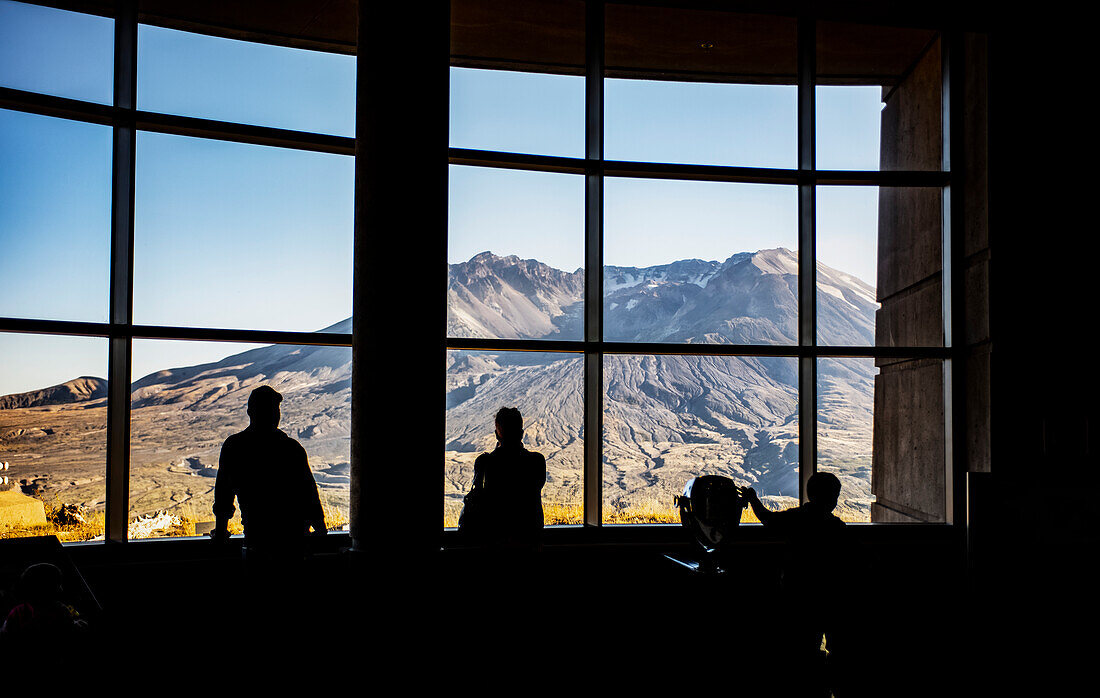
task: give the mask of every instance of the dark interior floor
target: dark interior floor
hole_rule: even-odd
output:
[[[893,542],[865,540],[863,583],[839,598],[817,593],[798,598],[778,586],[782,546],[767,540],[746,541],[729,560],[730,570],[719,576],[695,573],[667,558],[693,559],[693,547],[682,543],[591,545],[549,544],[539,555],[522,557],[457,548],[416,555],[389,550],[349,551],[346,538],[333,535],[299,569],[255,570],[244,565],[237,547],[216,548],[207,540],[191,540],[54,548],[52,554],[71,563],[95,598],[72,596],[89,607],[96,641],[108,656],[124,648],[132,656],[228,657],[264,677],[277,677],[289,668],[303,670],[313,659],[350,668],[368,666],[419,685],[455,690],[486,666],[501,685],[573,692],[591,684],[652,691],[700,682],[724,684],[736,695],[816,695],[808,689],[819,675],[846,689],[835,695],[917,695],[960,679],[977,654],[968,631],[979,608],[968,600],[964,570],[950,544],[903,531]],[[841,620],[825,667],[816,655],[800,654],[797,631],[808,605],[823,604]],[[881,692],[883,677],[904,678],[905,693]],[[5,568],[17,567],[15,546],[7,545]],[[26,545],[21,557],[44,556]],[[758,686],[740,694],[733,687]]]

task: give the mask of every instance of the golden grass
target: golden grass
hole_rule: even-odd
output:
[[[603,511],[605,524],[681,524],[679,507],[663,505],[655,502],[649,502],[637,507],[608,510]],[[569,525],[583,525],[583,506],[578,504],[543,503],[544,526]],[[444,526],[452,528],[458,526],[458,512],[447,512],[444,518]],[[750,508],[746,509],[742,516],[741,523],[760,523]]]
[[[56,523],[54,519],[61,506],[59,503],[43,503],[47,518],[47,524],[27,526],[14,526],[0,529],[0,539],[33,537],[54,535],[62,542],[90,541],[104,536],[105,528],[105,513],[101,511],[84,512],[85,522],[81,524],[63,525]],[[193,510],[187,507],[176,513],[179,523],[162,531],[157,531],[153,537],[160,538],[188,537],[197,535],[197,523],[209,523],[208,518],[196,516]],[[330,530],[339,530],[349,523],[348,517],[338,508],[323,504],[326,527]],[[230,535],[243,535],[243,525],[238,514],[227,523]]]
[[[196,529],[196,524],[204,522],[209,524],[209,518],[202,522],[189,510],[185,510],[177,516],[181,519],[179,524],[168,529],[156,537],[185,537],[198,535]],[[341,510],[326,503],[322,503],[322,510],[327,530],[340,530],[349,523],[349,519]],[[239,512],[228,522],[227,527],[230,535],[243,535],[244,531]]]
[[[85,512],[85,522],[72,525],[62,525],[55,522],[56,515],[60,511],[62,504],[56,501],[52,503],[43,502],[43,506],[47,520],[46,524],[26,526],[16,526],[0,529],[0,539],[45,536],[53,535],[63,542],[75,542],[92,540],[103,536],[105,529],[105,514],[101,511]]]
[[[43,525],[13,527],[0,530],[0,538],[15,538],[54,535],[64,542],[89,541],[103,536],[105,528],[105,516],[103,511],[87,512],[85,523],[65,527],[52,522],[53,516],[61,508],[59,503],[44,503],[49,523]],[[604,523],[609,525],[624,524],[680,524],[679,507],[648,502],[636,507],[604,510]],[[578,504],[544,503],[543,508],[545,526],[583,525],[583,506]],[[208,517],[200,519],[188,506],[178,513],[180,522],[169,529],[158,533],[156,537],[185,537],[197,535],[196,525],[208,521]],[[326,526],[330,531],[340,530],[350,522],[348,516],[337,507],[322,503]],[[858,513],[841,509],[836,512],[845,522],[866,522]],[[230,535],[243,535],[243,527],[238,513],[228,524]],[[459,511],[448,511],[444,518],[444,527],[457,528]],[[741,524],[760,523],[750,507],[742,513]]]
[[[350,519],[343,511],[336,507],[332,506],[326,502],[322,502],[322,506],[323,514],[326,528],[330,531],[335,530],[340,530],[350,523]]]

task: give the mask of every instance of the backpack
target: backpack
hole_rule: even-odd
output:
[[[485,488],[485,474],[484,469],[475,479],[470,490],[463,498],[463,508],[460,514],[458,525],[459,534],[464,538],[473,539],[482,539],[489,529],[490,523],[488,493]]]

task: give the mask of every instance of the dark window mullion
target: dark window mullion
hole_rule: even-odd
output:
[[[966,439],[959,437],[966,433],[965,404],[966,396],[965,297],[964,291],[965,276],[963,231],[965,224],[963,193],[965,152],[963,118],[964,89],[963,68],[965,59],[962,34],[955,30],[941,34],[942,68],[942,171],[950,177],[941,197],[942,215],[942,307],[944,345],[949,357],[944,363],[943,378],[945,470],[944,513],[947,524],[965,521],[967,460]]]
[[[800,18],[798,26],[798,164],[800,173],[798,222],[799,228],[799,346],[804,351],[799,360],[799,499],[804,503],[806,496],[806,483],[816,470],[817,458],[817,384],[817,361],[814,351],[817,346],[816,315],[816,287],[815,180],[816,169],[815,116],[816,22],[811,18]]]
[[[4,87],[0,86],[0,108],[71,120],[104,125],[113,125],[116,118],[116,108],[112,105],[107,105]]]
[[[604,2],[591,1],[586,4],[585,135],[585,329],[584,430],[584,522],[586,526],[599,527],[602,522],[602,449],[603,356],[598,347],[603,338],[602,314],[603,224],[603,124]]]
[[[133,117],[136,99],[136,58],[137,36],[136,3],[132,1],[121,3],[115,23],[114,105],[120,116],[113,129],[111,256],[111,281],[109,319],[112,328],[129,327],[132,320],[134,184],[136,139]],[[132,348],[132,336],[113,332],[109,341],[105,540],[125,542],[127,536],[128,516],[130,391]]]
[[[143,131],[248,144],[351,156],[355,155],[355,139],[351,137],[322,134],[178,115],[139,111],[134,111],[130,113],[134,126]]]

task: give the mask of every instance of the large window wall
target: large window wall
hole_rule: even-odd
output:
[[[611,2],[452,1],[447,399],[444,523],[455,526],[477,454],[493,448],[493,413],[502,406],[518,406],[528,426],[527,446],[547,455],[548,480],[542,496],[549,524],[677,523],[674,498],[693,475],[720,473],[756,490],[773,509],[804,502],[806,481],[815,472],[834,472],[843,484],[838,515],[853,522],[948,522],[952,520],[951,349],[952,294],[949,142],[943,93],[949,83],[944,36],[934,28],[882,27],[789,17]]]
[[[951,180],[950,37],[931,28],[865,26],[824,20],[597,1],[502,2],[455,0],[452,5],[444,522],[455,523],[477,454],[492,447],[492,414],[503,404],[518,406],[526,417],[528,445],[546,454],[550,470],[544,500],[551,525],[674,522],[673,498],[693,474],[727,474],[778,508],[799,503],[812,472],[835,471],[843,482],[841,515],[853,521],[953,521],[958,381],[954,343],[961,314]],[[284,428],[305,444],[335,526],[348,519],[355,62],[351,55],[243,41],[139,21],[139,3],[102,16],[6,0],[0,3],[0,234],[6,252],[0,258],[0,458],[1,536],[56,531],[65,539],[132,538],[203,532],[220,441],[244,424],[243,403],[251,386],[266,381],[285,393]]]
[[[351,336],[355,86],[353,46],[342,54],[212,36],[139,21],[140,3],[122,3],[115,16],[100,16],[6,0],[0,3],[0,180],[0,271],[5,289],[0,298],[0,501],[0,536],[56,534],[63,540],[128,539],[202,534],[212,526],[213,487],[222,440],[247,425],[246,400],[253,387],[267,383],[284,394],[281,428],[305,446],[331,529],[349,522]]]

